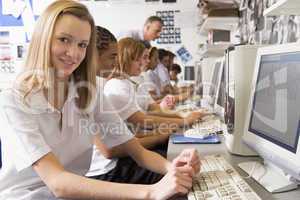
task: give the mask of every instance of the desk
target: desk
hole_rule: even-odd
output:
[[[224,141],[223,143],[224,138],[221,136],[222,141],[221,144],[173,144],[169,138],[168,150],[167,155],[168,160],[171,160],[177,156],[183,149],[188,148],[193,148],[197,149],[201,156],[212,154],[221,154],[243,177],[248,175],[240,169],[239,169],[237,165],[238,163],[253,160],[262,160],[257,157],[249,157],[237,156],[230,154],[227,150]],[[288,192],[282,193],[272,194],[268,192],[261,186],[252,179],[246,179],[246,181],[259,196],[263,200],[300,200],[300,189]],[[175,198],[178,200],[183,200],[188,198]]]

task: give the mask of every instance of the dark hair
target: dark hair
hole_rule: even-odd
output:
[[[168,53],[165,49],[158,49],[159,59],[161,62],[163,58],[170,55]]]
[[[100,26],[96,26],[96,45],[98,52],[101,52],[107,50],[109,46],[109,43],[113,42],[117,42],[117,40],[115,36],[108,30],[105,28]]]
[[[160,22],[163,26],[163,21],[160,17],[156,16],[151,16],[149,17],[148,17],[145,23],[145,24],[155,22],[155,21]]]
[[[178,74],[181,73],[181,69],[180,65],[179,65],[175,63],[170,67],[170,71],[176,71]]]
[[[172,58],[176,57],[176,56],[173,52],[169,51],[167,51],[169,57]]]
[[[147,41],[141,40],[138,41],[140,42],[146,47],[144,48],[150,49],[151,48],[151,44]]]

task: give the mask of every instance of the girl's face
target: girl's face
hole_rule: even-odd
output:
[[[104,50],[99,54],[98,61],[99,63],[98,68],[98,72],[97,74],[101,76],[105,74],[109,74],[114,68],[116,64],[117,50],[117,43],[115,42],[110,42],[108,46],[108,49]]]
[[[134,61],[132,61],[130,71],[128,75],[131,76],[139,76],[141,72],[141,68],[143,64],[144,60],[143,62],[143,56],[141,56],[141,57]]]
[[[169,73],[170,77],[170,80],[172,80],[176,81],[177,79],[177,72],[173,70],[172,69]]]
[[[64,80],[68,78],[84,59],[86,54],[86,50],[90,40],[91,32],[91,26],[88,21],[82,20],[75,16],[66,14],[62,16],[58,19],[54,28],[51,44],[51,63],[55,70],[56,78]]]
[[[145,49],[142,56],[142,70],[145,70],[146,66],[148,66],[150,62],[149,55],[149,49],[145,48]]]
[[[150,59],[150,62],[148,66],[150,67],[148,68],[154,70],[157,66],[159,62],[158,56],[158,52],[156,51],[155,51]]]

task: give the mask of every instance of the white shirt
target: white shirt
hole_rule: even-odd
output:
[[[105,158],[101,153],[96,147],[94,144],[93,150],[93,154],[91,164],[88,173],[87,172],[86,176],[95,176],[102,175],[107,173],[115,168],[118,160],[117,158],[109,159]],[[104,87],[106,81],[107,80],[101,77],[97,77],[97,83],[100,87],[99,86],[100,90],[101,98],[102,99],[99,103],[103,106],[103,109],[107,109],[108,111],[107,107],[112,107],[110,103],[108,102],[107,98],[103,95]],[[104,118],[106,116],[106,112],[104,112],[103,115]]]
[[[170,78],[168,70],[162,63],[159,63],[155,69],[154,71],[158,76],[160,80],[161,86],[164,87],[165,87],[165,86],[170,84]]]
[[[70,83],[69,94],[61,112],[51,106],[46,100],[42,91],[36,93],[28,97],[28,104],[24,104],[19,94],[16,90],[10,89],[2,92],[0,96],[0,136],[2,144],[3,165],[0,171],[0,199],[11,200],[19,199],[26,200],[55,199],[55,197],[32,168],[32,164],[50,152],[54,154],[66,170],[79,175],[85,175],[89,168],[92,156],[93,136],[96,130],[106,134],[102,136],[102,140],[109,148],[118,145],[131,139],[132,135],[126,127],[121,128],[125,130],[121,136],[118,131],[114,130],[115,124],[119,124],[120,118],[113,114],[102,118],[98,104],[95,104],[89,116],[83,115],[76,111],[75,99],[77,95],[74,85]],[[62,127],[60,130],[60,116],[62,116]],[[100,95],[96,94],[96,102]]]
[[[134,39],[138,41],[144,41],[146,44],[147,42],[149,46],[150,44],[150,42],[145,40],[143,32],[143,29],[139,30],[131,30],[123,31],[117,34],[118,41],[119,40],[123,38],[128,37],[129,37]]]
[[[155,85],[153,85],[153,83],[144,79],[144,74],[147,72],[143,72],[138,76],[133,76],[129,78],[138,84],[137,90],[136,90],[138,98],[137,97],[138,105],[145,111],[147,111],[149,105],[155,103],[154,99],[152,97],[149,93],[150,90],[155,90]]]
[[[136,91],[137,91],[138,84],[135,84],[127,79],[118,79],[115,78],[111,79],[105,84],[104,91],[105,96],[109,99],[113,106],[117,111],[120,116],[123,120],[127,120],[130,116],[139,111],[143,111],[148,109],[149,102],[147,101],[143,102],[144,99],[139,96]]]
[[[157,95],[160,96],[161,96],[161,82],[159,77],[154,71],[149,69],[150,70],[148,70],[144,73],[142,74],[146,83],[147,82],[148,86],[149,84],[149,91],[151,90],[155,90]]]

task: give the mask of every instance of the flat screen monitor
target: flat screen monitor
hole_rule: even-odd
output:
[[[224,114],[226,102],[226,77],[227,77],[225,73],[225,62],[221,63],[223,64],[222,71],[220,75],[221,76],[220,79],[218,87],[217,85],[217,90],[216,97],[215,106],[214,106],[217,113],[222,120],[224,118]]]
[[[220,82],[220,77],[222,69],[222,60],[217,60],[214,65],[213,73],[212,75],[211,84],[209,90],[209,96],[211,97],[215,97],[217,92],[218,87]]]
[[[195,70],[194,66],[185,66],[184,69],[184,81],[194,81],[195,79]]]
[[[221,59],[219,59],[215,62],[212,74],[211,82],[210,82],[208,94],[209,98],[209,104],[212,106],[209,106],[215,108],[215,104],[217,97],[217,93],[220,86],[221,78],[223,67],[223,58]]]
[[[196,73],[196,78],[195,83],[194,94],[197,95],[203,96],[203,90],[202,75],[202,67],[201,62],[196,62],[195,65],[196,69],[195,67]]]
[[[279,192],[292,189],[297,185],[290,180],[300,180],[300,149],[299,145],[300,123],[300,51],[299,44],[289,44],[285,45],[278,45],[275,47],[264,47],[259,49],[254,75],[251,95],[251,99],[246,120],[247,126],[242,140],[257,152],[264,160],[264,170],[267,172],[259,178],[259,182],[271,192]]]

